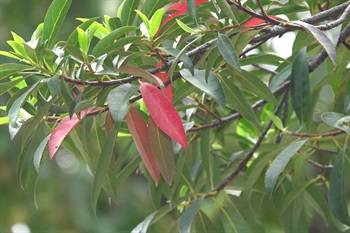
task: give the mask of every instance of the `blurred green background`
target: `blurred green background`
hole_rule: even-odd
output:
[[[19,140],[10,141],[7,125],[0,125],[0,232],[129,232],[150,213],[154,211],[150,197],[147,183],[142,175],[136,175],[132,177],[120,187],[118,187],[118,204],[109,204],[107,196],[102,193],[98,204],[97,217],[94,216],[90,205],[91,177],[82,161],[77,160],[74,156],[63,150],[54,160],[46,159],[37,184],[37,209],[32,197],[25,191],[23,191],[18,183],[15,170],[20,151]],[[39,23],[43,22],[46,12],[52,0],[0,0],[0,50],[10,51],[10,47],[5,42],[12,39],[11,31],[15,32],[27,41]],[[73,0],[70,10],[57,39],[65,39],[79,23],[75,18],[88,18],[106,15],[115,16],[121,0]],[[3,95],[0,99],[0,106],[5,106],[9,96]],[[7,62],[13,62],[0,55],[0,64]],[[4,111],[0,110],[0,117],[5,115]]]

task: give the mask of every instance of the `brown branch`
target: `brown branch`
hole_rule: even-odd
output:
[[[324,165],[310,159],[307,161],[314,166],[323,170],[328,170],[333,168],[333,165]]]
[[[339,130],[340,131],[326,132],[328,133],[318,134],[301,133],[292,132],[290,131],[286,131],[286,134],[292,135],[297,137],[308,138],[312,138],[317,137],[321,138],[328,137],[337,136],[341,134],[345,133],[345,131]]]

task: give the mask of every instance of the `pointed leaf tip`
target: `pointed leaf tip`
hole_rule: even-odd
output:
[[[52,159],[62,143],[65,137],[80,123],[80,119],[78,118],[76,114],[74,114],[71,119],[69,116],[68,116],[62,119],[62,120],[53,131],[50,136],[49,141],[49,145],[50,159]],[[88,109],[87,111],[81,112],[80,118],[83,119],[87,113],[91,111],[93,109]]]
[[[184,147],[187,148],[188,144],[186,136],[182,122],[180,117],[178,113],[175,108],[169,100],[169,99],[164,96],[163,92],[156,87],[148,83],[140,82],[141,86],[140,87],[140,91],[146,106],[151,116],[160,129]]]

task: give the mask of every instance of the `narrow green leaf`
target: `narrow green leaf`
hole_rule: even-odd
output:
[[[226,107],[226,100],[225,98],[223,89],[221,84],[218,78],[214,72],[210,72],[209,75],[208,82],[206,82],[205,77],[205,71],[203,70],[194,70],[194,75],[192,76],[190,72],[186,69],[182,69],[180,73],[184,79],[192,84],[209,95],[214,98],[214,99],[218,104],[221,108],[223,111]]]
[[[270,90],[273,91],[277,88],[285,81],[286,81],[291,74],[292,69],[292,65],[289,65],[277,74],[275,76],[271,81],[269,85]]]
[[[230,6],[226,0],[217,0],[217,3],[221,10],[224,14],[235,22],[237,22],[237,19],[236,19],[234,14]]]
[[[283,123],[282,122],[280,118],[273,113],[269,111],[266,111],[266,113],[272,121],[277,128],[282,131],[284,131]]]
[[[177,24],[186,32],[193,34],[196,34],[200,31],[196,30],[195,30],[191,28],[181,21],[177,19],[176,20]]]
[[[79,102],[78,102],[74,108],[74,111],[75,113],[79,113],[92,107],[93,107],[93,103],[96,101],[92,99],[85,99],[87,100],[83,100]]]
[[[155,12],[150,21],[150,33],[152,37],[154,37],[158,31],[162,21],[162,17],[163,17],[165,11],[164,8],[160,8]]]
[[[74,30],[68,38],[67,40],[67,44],[71,45],[75,45],[78,41],[78,34],[77,29],[79,28],[83,30],[84,31],[88,29],[96,20],[100,18],[101,17],[94,17],[82,23],[78,28]]]
[[[150,26],[149,21],[146,15],[144,15],[141,11],[137,10],[134,11],[139,15],[139,16],[145,25],[148,31],[150,31]]]
[[[33,85],[23,94],[17,99],[14,102],[9,110],[8,114],[9,120],[10,118],[10,124],[13,126],[11,127],[16,127],[17,123],[16,122],[21,108],[27,98],[28,95],[37,87],[40,82],[38,82]]]
[[[91,202],[93,211],[96,216],[96,208],[98,199],[102,186],[104,183],[107,172],[113,153],[113,149],[115,144],[117,132],[117,127],[113,127],[110,132],[104,143],[99,159],[94,177],[94,179],[92,189]]]
[[[44,138],[42,142],[40,143],[38,147],[34,153],[33,160],[33,164],[36,172],[38,175],[41,167],[41,165],[42,159],[44,154],[44,150],[45,150],[47,144],[50,137],[50,133],[48,136]]]
[[[22,78],[14,80],[13,80],[9,82],[0,83],[0,96],[7,92],[12,88],[22,81],[24,79]]]
[[[139,156],[138,156],[133,159],[120,171],[116,177],[116,181],[114,181],[118,184],[124,182],[140,165],[141,160],[142,162],[142,158]]]
[[[156,215],[157,211],[154,212],[149,215],[140,223],[132,230],[132,233],[146,233],[149,226],[151,222],[155,215]]]
[[[241,72],[235,72],[235,76],[236,75],[240,77],[234,80],[236,80],[241,83],[243,88],[253,94],[265,100],[270,103],[277,105],[277,101],[275,97],[272,93],[270,89],[263,83],[263,81],[252,73],[248,72],[244,70],[239,71]]]
[[[175,171],[175,156],[173,150],[173,146],[171,138],[160,129],[151,117],[149,117],[148,126],[149,142],[153,157],[158,166],[159,169],[165,181],[171,186],[173,179]]]
[[[157,83],[160,87],[163,92],[164,92],[164,84],[161,80],[161,79],[150,73],[140,68],[135,66],[126,65],[119,68],[119,72],[124,73],[130,74],[132,75],[141,77],[146,79],[152,83]]]
[[[348,189],[350,185],[350,178],[346,176],[346,169],[350,169],[350,153],[348,149],[348,145],[349,144],[345,143],[336,160],[333,167],[330,179],[330,186],[328,192],[328,200],[329,206],[334,216],[341,222],[346,225],[350,226],[350,216],[347,207]]]
[[[294,156],[307,140],[308,139],[306,139],[299,141],[295,142],[287,147],[278,155],[277,156],[268,169],[265,176],[265,187],[269,195],[272,196],[273,191],[278,178],[288,163],[290,159]]]
[[[256,114],[252,108],[248,101],[238,87],[233,83],[232,79],[222,78],[221,77],[222,82],[225,92],[226,98],[229,104],[245,118],[249,121],[255,124],[259,127],[260,127],[260,123]]]
[[[159,47],[159,49],[175,57],[179,57],[180,59],[191,72],[192,75],[194,72],[194,70],[193,65],[191,59],[184,53],[180,53],[182,52],[174,48],[170,47]],[[182,55],[179,55],[180,54]]]
[[[78,36],[78,40],[81,51],[85,54],[87,54],[89,46],[89,42],[86,33],[85,35],[85,31],[80,28],[77,28]]]
[[[335,47],[329,39],[325,34],[325,33],[320,30],[316,27],[310,24],[300,21],[295,21],[294,23],[298,24],[308,31],[318,42],[325,50],[335,67],[336,65],[336,51]]]
[[[218,36],[217,45],[218,43],[218,48],[223,57],[227,63],[235,69],[239,71],[241,70],[240,67],[238,58],[230,42],[230,41],[225,34],[223,34],[219,33]]]
[[[245,220],[238,214],[234,211],[230,209],[226,208],[221,208],[222,214],[223,215],[222,217],[225,230],[225,232],[242,233],[240,232],[249,233],[254,233],[254,232]]]
[[[5,64],[0,64],[0,80],[4,79],[5,78],[20,72],[27,70],[33,70],[34,68],[34,67],[26,65],[19,64],[13,63],[3,63]]]
[[[128,84],[124,84],[117,87],[110,91],[107,97],[108,106],[114,121],[118,124],[119,128],[121,124],[127,113],[129,104],[129,100],[132,95],[137,91],[138,87],[137,85]]]
[[[173,102],[175,106],[186,97],[188,96],[195,91],[195,87],[188,82],[185,82],[175,90],[173,98]]]
[[[187,0],[186,4],[188,12],[190,16],[194,21],[197,25],[197,17],[196,8],[196,4],[195,0]]]
[[[49,47],[52,43],[60,28],[65,18],[71,4],[72,0],[54,0],[50,6],[47,12],[44,20],[43,33],[43,39],[44,41],[48,41],[47,47]]]
[[[291,78],[291,88],[292,104],[295,112],[301,124],[307,122],[310,110],[310,91],[309,76],[308,61],[306,51],[306,47],[304,47],[297,55],[294,61],[292,69]]]
[[[140,1],[141,0],[124,0],[122,4],[120,6],[118,10],[118,16],[121,20],[122,25],[124,26],[133,25],[133,24],[135,17],[135,13],[137,13],[133,10],[138,9],[138,8]]]
[[[56,95],[60,95],[61,93],[60,81],[58,76],[56,75],[54,75],[54,76],[50,78],[47,82],[47,84],[50,90]]]
[[[113,31],[103,38],[96,44],[91,53],[93,55],[96,57],[98,57],[106,52],[103,52],[106,50],[103,50],[113,42],[122,36],[127,33],[135,30],[139,28],[138,27],[132,26],[126,26],[117,29]]]
[[[190,233],[192,228],[192,222],[202,202],[204,198],[204,196],[202,196],[197,199],[183,212],[179,218],[179,229],[180,233]]]

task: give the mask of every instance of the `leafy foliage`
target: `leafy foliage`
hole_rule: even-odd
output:
[[[316,214],[329,224],[329,229],[343,230],[350,227],[349,212],[350,152],[348,146],[350,130],[350,77],[347,57],[350,57],[349,32],[350,2],[336,1],[319,4],[316,0],[290,2],[284,5],[282,1],[248,1],[244,4],[239,1],[188,0],[166,5],[171,1],[137,0],[123,1],[116,17],[84,19],[65,41],[55,40],[71,4],[69,0],[54,0],[48,10],[43,23],[39,25],[28,42],[15,33],[9,44],[14,51],[0,51],[1,55],[16,61],[0,65],[1,94],[11,95],[6,107],[7,118],[1,118],[1,124],[8,124],[12,139],[21,138],[21,154],[18,160],[17,174],[21,185],[25,173],[28,192],[35,196],[36,181],[48,149],[51,159],[62,146],[82,158],[93,176],[91,202],[94,213],[102,190],[114,201],[118,201],[118,185],[132,176],[143,174],[148,181],[156,210],[135,228],[133,232],[144,232],[166,216],[173,216],[173,224],[169,224],[169,231],[177,229],[181,232],[223,231],[228,232],[269,232],[273,226],[289,232],[307,232],[312,225]],[[285,33],[296,33],[291,56],[285,58],[267,52],[266,42]],[[297,12],[311,12],[308,17],[299,20]],[[135,157],[130,147],[134,143],[140,156]],[[273,212],[273,219],[264,219],[265,212]],[[282,13],[286,16],[274,16]]]

